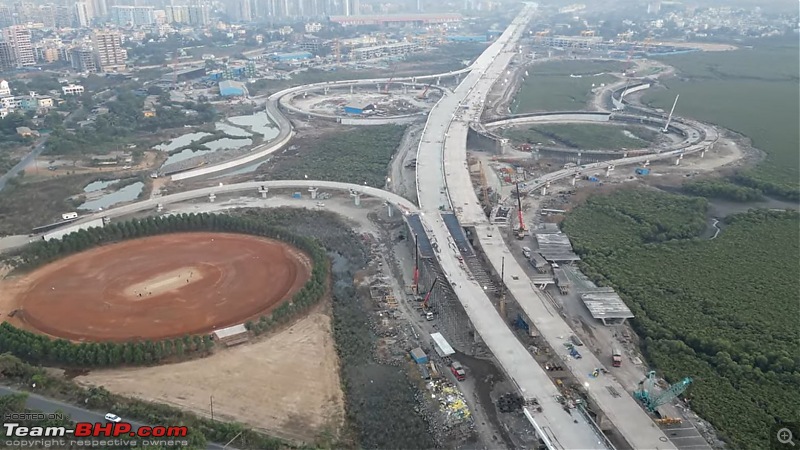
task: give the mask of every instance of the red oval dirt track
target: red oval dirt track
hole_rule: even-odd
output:
[[[94,249],[62,259],[38,269],[21,280],[29,287],[20,294],[21,319],[27,326],[51,335],[73,340],[102,341],[124,341],[134,339],[162,339],[206,332],[243,322],[269,310],[298,291],[310,277],[311,262],[297,249],[278,241],[246,235],[218,233],[180,233],[131,240]]]

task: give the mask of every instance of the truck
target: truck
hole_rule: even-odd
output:
[[[619,348],[615,346],[613,347],[612,348],[612,366],[615,367],[619,367],[621,366],[622,358],[622,354]]]
[[[466,378],[466,373],[462,365],[457,361],[452,361],[450,365],[451,371],[458,381],[464,381]]]

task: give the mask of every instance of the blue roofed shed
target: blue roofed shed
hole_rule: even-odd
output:
[[[235,81],[230,80],[227,80],[219,82],[219,88],[221,97],[244,96],[245,94],[245,88],[243,84]]]

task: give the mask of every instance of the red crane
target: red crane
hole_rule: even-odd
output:
[[[427,310],[428,306],[428,303],[433,290],[438,282],[438,278],[436,279],[435,279],[431,287],[424,298],[422,305],[423,309],[423,310]]]
[[[517,181],[516,186],[516,191],[518,202],[518,215],[519,227],[517,231],[517,239],[524,239],[526,228],[525,230],[525,226],[522,212],[521,199],[521,193],[519,188],[519,184]]]

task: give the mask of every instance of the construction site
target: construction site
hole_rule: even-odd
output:
[[[340,122],[344,119],[377,119],[408,118],[421,121],[430,109],[442,95],[440,88],[429,85],[412,85],[386,82],[367,86],[351,86],[347,88],[325,88],[321,90],[305,91],[282,99],[282,106],[288,110],[314,117],[325,119],[334,118]]]

